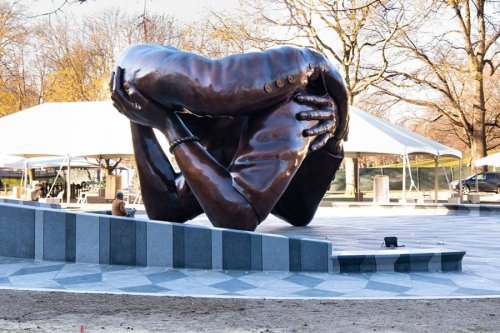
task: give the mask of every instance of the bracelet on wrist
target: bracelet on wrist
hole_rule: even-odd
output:
[[[173,153],[174,149],[179,145],[183,143],[190,142],[198,142],[200,141],[198,137],[196,136],[189,136],[174,140],[170,145],[169,149],[170,153]]]

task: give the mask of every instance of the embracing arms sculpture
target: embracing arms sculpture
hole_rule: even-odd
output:
[[[237,229],[252,230],[271,213],[296,226],[308,225],[343,159],[342,140],[346,137],[348,126],[348,106],[346,89],[338,72],[322,55],[308,49],[285,47],[226,57],[219,60],[213,60],[165,46],[153,45],[138,45],[127,50],[120,58],[111,82],[112,98],[117,109],[131,120],[132,135],[142,194],[148,216],[153,219],[183,222],[205,212],[214,226]],[[153,132],[153,128],[160,130],[168,140],[181,172],[176,173],[161,148]]]

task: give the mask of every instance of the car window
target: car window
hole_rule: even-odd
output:
[[[485,180],[486,176],[485,178],[485,174],[478,174],[477,177],[478,180]]]

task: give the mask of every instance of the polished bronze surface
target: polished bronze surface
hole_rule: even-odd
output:
[[[165,46],[153,45],[138,45],[127,50],[119,59],[111,81],[111,95],[117,109],[131,120],[132,135],[142,195],[148,216],[153,219],[177,222],[184,222],[204,212],[216,227],[252,230],[271,213],[297,226],[308,225],[343,159],[342,140],[347,136],[348,122],[347,94],[340,74],[322,55],[309,49],[285,46],[264,51],[229,56],[218,60],[213,60]],[[172,151],[181,172],[176,173],[153,133],[153,128],[160,130],[173,147]]]

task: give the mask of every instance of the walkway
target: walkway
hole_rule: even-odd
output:
[[[397,236],[399,244],[403,244],[408,248],[429,248],[442,247],[467,251],[463,264],[463,273],[382,273],[340,274],[272,272],[218,271],[96,265],[0,258],[0,289],[59,290],[63,291],[187,296],[277,298],[397,298],[500,297],[500,215],[487,217],[432,215],[424,211],[394,211],[367,209],[343,209],[322,207],[309,227],[295,228],[272,217],[259,226],[257,231],[288,235],[323,238],[332,241],[335,250],[380,249],[384,236]],[[190,223],[208,225],[205,217],[200,217]]]

